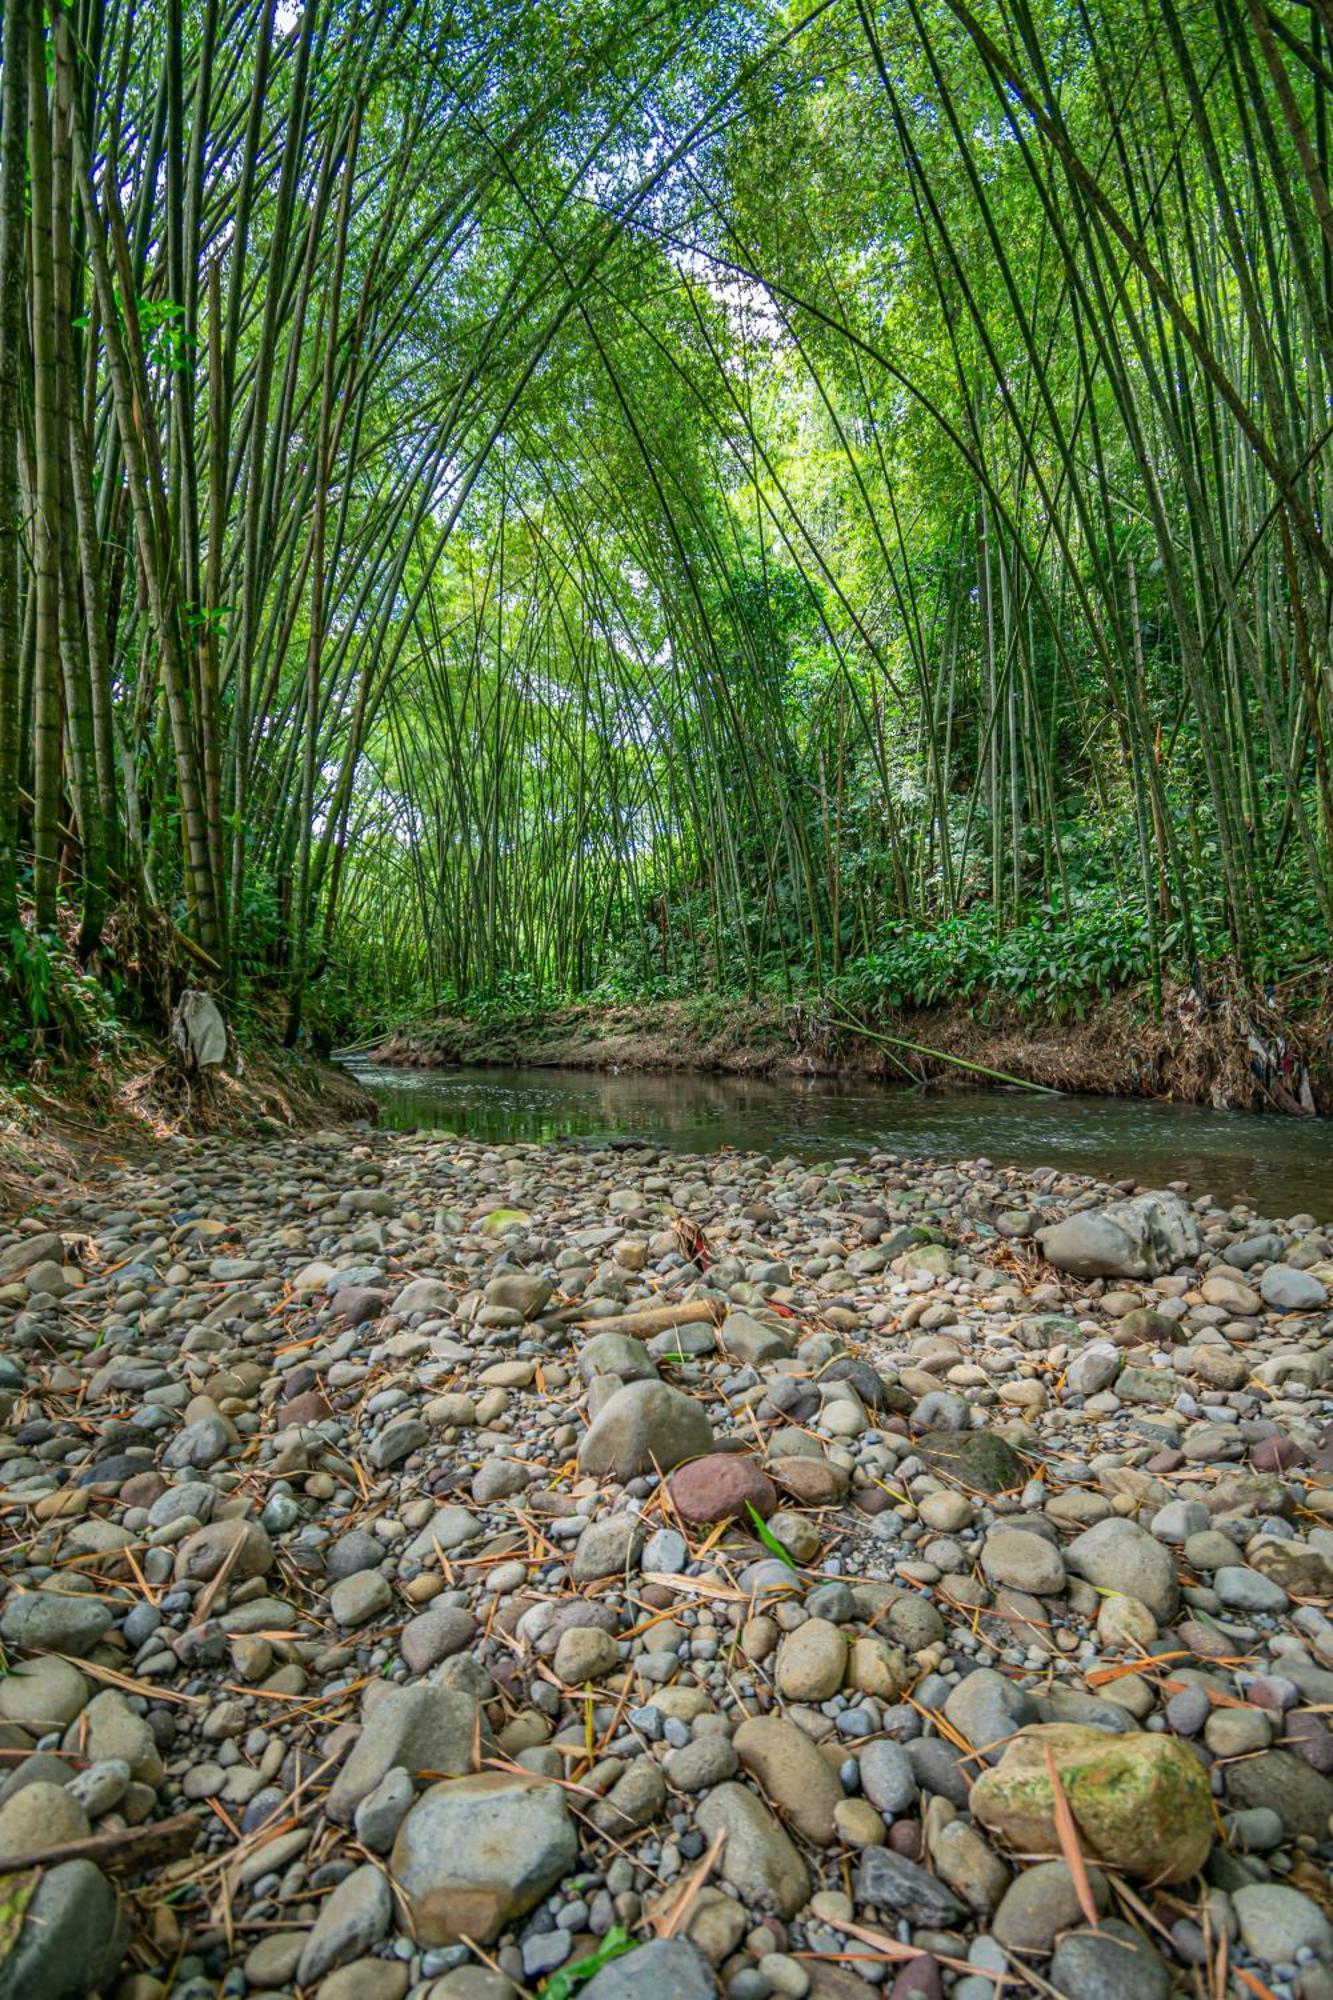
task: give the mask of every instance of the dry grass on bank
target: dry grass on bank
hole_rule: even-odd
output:
[[[213,1071],[203,1078],[189,1079],[154,1043],[136,1042],[119,1054],[76,1066],[36,1065],[22,1076],[0,1077],[0,1214],[21,1212],[32,1200],[34,1191],[56,1192],[77,1182],[95,1179],[104,1169],[198,1135],[306,1129],[376,1116],[376,1101],[343,1069],[277,1050],[248,1051],[235,1071]]]

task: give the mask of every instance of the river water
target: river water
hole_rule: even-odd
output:
[[[398,1068],[353,1061],[348,1065],[379,1100],[381,1124],[393,1129],[439,1129],[495,1142],[573,1137],[643,1139],[682,1152],[709,1152],[721,1147],[809,1158],[851,1157],[876,1150],[941,1159],[982,1157],[1023,1167],[1052,1166],[1110,1180],[1132,1178],[1150,1186],[1186,1180],[1193,1194],[1249,1202],[1264,1216],[1311,1213],[1321,1222],[1333,1222],[1333,1120],[1298,1121],[1131,1099],[1046,1095],[1020,1090],[928,1089],[825,1078],[758,1078],[692,1073],[610,1072],[544,1067]]]

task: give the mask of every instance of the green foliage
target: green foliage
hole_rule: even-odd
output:
[[[764,1547],[796,1575],[796,1565],[791,1555],[779,1538],[768,1526],[752,1502],[747,1501],[746,1505],[754,1532]]]
[[[118,1010],[119,984],[112,976],[106,981],[80,966],[72,951],[57,938],[20,925],[10,931],[0,970],[0,1067],[24,1068],[36,1054],[55,1048],[67,1054],[86,1054],[111,1049],[120,1036],[122,1024]]]
[[[609,1930],[596,1948],[572,1965],[559,1969],[545,1980],[539,1990],[543,2000],[566,2000],[591,1979],[605,1965],[637,1948],[637,1943],[623,1927],[616,1925]]]
[[[164,929],[193,930],[237,1013],[258,1023],[286,1004],[315,1046],[460,1007],[494,1024],[588,994],[620,1002],[828,994],[855,1009],[1000,1004],[1070,1018],[1111,992],[1227,963],[1252,982],[1281,979],[1328,952],[1333,921],[1333,563],[1319,486],[1333,354],[1323,277],[1319,23],[1313,55],[1279,25],[1252,62],[1236,7],[1134,11],[1120,0],[1026,8],[873,0],[795,15],[780,0],[427,0],[276,15],[262,0],[221,11],[115,10],[87,45],[40,17],[48,75],[81,106],[79,133],[102,172],[53,172],[50,193],[72,199],[70,297],[87,309],[57,327],[74,434],[93,460],[28,483],[49,496],[78,477],[75,600],[41,642],[5,639],[0,704],[18,712],[0,911],[16,908],[16,855],[41,857],[43,918],[81,892],[90,957],[109,892],[151,904]],[[104,992],[30,939],[15,941],[3,1031],[12,1047],[106,1030]],[[37,633],[35,510],[15,491],[0,498],[23,521],[16,633]],[[30,326],[55,238],[21,231],[12,273]]]

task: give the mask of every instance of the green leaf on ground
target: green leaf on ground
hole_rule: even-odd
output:
[[[608,1962],[638,1948],[637,1943],[621,1926],[615,1926],[608,1932],[597,1949],[574,1964],[556,1971],[540,1987],[541,2000],[565,2000],[590,1979]]]
[[[790,1553],[779,1539],[769,1528],[752,1502],[747,1501],[746,1505],[756,1534],[765,1547],[795,1574],[797,1567]]]

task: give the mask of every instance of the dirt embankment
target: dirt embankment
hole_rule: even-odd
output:
[[[93,1176],[105,1166],[143,1158],[172,1139],[212,1132],[268,1134],[319,1128],[378,1116],[377,1102],[343,1067],[265,1047],[245,1050],[239,1061],[198,1079],[187,1079],[156,1043],[130,1041],[112,1056],[74,1065],[37,1064],[23,1074],[0,1074],[0,1215],[21,1212],[31,1200],[34,1183],[50,1191]]]
[[[1293,1022],[1269,999],[1228,989],[1209,994],[1178,987],[1167,993],[1159,1020],[1145,991],[1123,991],[1076,1020],[1040,1020],[1003,1006],[903,1010],[855,1027],[843,1012],[817,1002],[672,1001],[610,1007],[578,1005],[501,1021],[442,1018],[402,1028],[369,1053],[380,1062],[413,1066],[501,1064],[788,1075],[843,1075],[890,1081],[944,1079],[1015,1080],[1083,1093],[1146,1097],[1290,1114],[1333,1113],[1333,1004]]]

